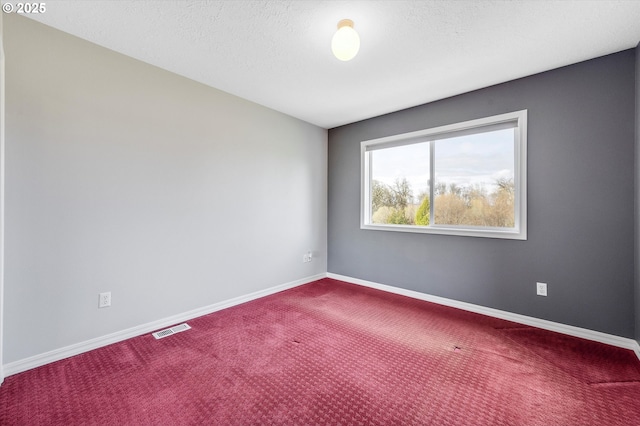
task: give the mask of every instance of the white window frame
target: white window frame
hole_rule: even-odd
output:
[[[523,240],[527,240],[527,109],[514,112],[417,131],[370,140],[361,142],[361,200],[360,229],[375,230],[465,236]],[[515,128],[514,167],[515,203],[515,224],[513,228],[503,228],[432,224],[426,226],[412,225],[377,224],[371,223],[371,188],[372,182],[371,157],[370,153],[375,150],[400,146],[423,142],[431,142],[450,137],[479,133],[490,130],[510,127]],[[433,143],[431,143],[431,173],[433,178],[434,172]]]

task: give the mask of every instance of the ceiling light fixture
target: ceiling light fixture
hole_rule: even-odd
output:
[[[342,61],[348,61],[354,58],[359,51],[360,43],[360,39],[358,33],[353,29],[354,24],[352,20],[344,19],[337,24],[338,29],[333,36],[331,44],[332,52],[336,58]]]

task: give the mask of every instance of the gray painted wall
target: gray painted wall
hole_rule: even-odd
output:
[[[635,194],[636,198],[635,223],[635,338],[640,344],[640,43],[636,46],[635,79],[635,123],[636,127],[635,140],[635,147],[636,151],[635,162]]]
[[[5,146],[4,136],[5,122],[5,64],[3,34],[3,18],[4,12],[0,16],[0,384],[4,381],[4,376],[2,347],[3,337],[3,320],[4,316],[3,312],[4,290],[4,198],[5,154],[4,148]]]
[[[5,15],[7,184],[6,193],[6,265],[4,363],[11,362],[236,297],[326,272],[327,174],[327,131],[309,124],[113,52],[16,15]],[[113,307],[97,309],[99,291],[112,291]],[[313,249],[315,261],[302,264],[302,254]]]
[[[626,337],[634,337],[634,108],[635,50],[615,54],[334,129],[329,130],[329,272],[348,276]],[[528,241],[520,241],[363,230],[359,229],[360,175],[360,141],[484,117],[528,108]],[[548,297],[535,296],[535,281],[548,282]]]

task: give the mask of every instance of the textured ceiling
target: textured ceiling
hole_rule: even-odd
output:
[[[626,49],[635,47],[640,40],[640,1],[627,0],[503,1],[239,1],[68,1],[46,0],[46,13],[31,18],[103,46],[325,128],[330,128]],[[352,18],[362,41],[359,55],[350,62],[340,62],[331,55],[330,42],[338,21],[343,18]]]

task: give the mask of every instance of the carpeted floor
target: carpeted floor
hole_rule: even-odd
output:
[[[6,378],[0,389],[0,425],[7,425],[361,425],[640,425],[640,363],[633,352],[329,279],[325,279],[190,321],[192,329],[157,341],[149,334]]]

